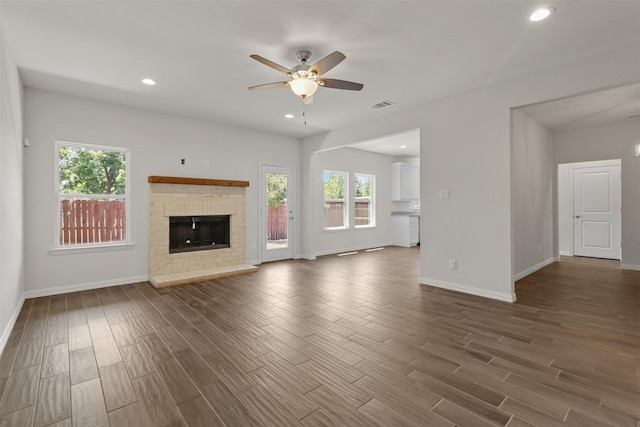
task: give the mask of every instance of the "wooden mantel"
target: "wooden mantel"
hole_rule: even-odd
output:
[[[180,177],[160,176],[148,176],[148,183],[174,184],[197,185],[243,187],[249,187],[249,181],[233,180],[209,179]]]

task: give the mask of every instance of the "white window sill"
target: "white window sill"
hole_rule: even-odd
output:
[[[356,226],[355,229],[358,230],[367,230],[374,229],[377,227],[374,225],[365,225],[361,226]]]
[[[349,227],[337,227],[333,228],[325,228],[324,227],[323,232],[334,233],[332,232],[337,232],[348,231],[349,229]]]
[[[53,248],[49,250],[50,254],[55,256],[62,255],[67,255],[85,253],[89,253],[111,251],[131,250],[135,247],[135,243],[129,242],[123,242],[121,243],[117,243],[94,245],[89,244],[83,245],[77,245]]]

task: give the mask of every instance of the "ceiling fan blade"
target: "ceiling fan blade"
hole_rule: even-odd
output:
[[[314,73],[319,76],[327,72],[336,66],[344,60],[346,56],[340,52],[336,51],[332,53],[319,60],[310,67],[309,71]]]
[[[251,58],[259,62],[272,68],[285,74],[289,74],[293,73],[293,71],[285,67],[267,59],[258,55],[253,54],[255,55],[250,55]]]
[[[285,82],[277,82],[259,85],[249,87],[248,89],[251,90],[261,89],[274,88],[281,88],[288,87],[288,82],[284,81]]]
[[[360,83],[336,79],[332,79],[326,78],[328,79],[318,79],[317,82],[322,86],[327,88],[331,88],[348,90],[352,90],[359,91],[363,89],[364,85]]]

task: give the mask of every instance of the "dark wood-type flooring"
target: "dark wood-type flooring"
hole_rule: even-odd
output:
[[[636,426],[639,411],[639,308],[640,272],[620,270],[616,263],[569,260],[553,264],[517,283],[518,303],[510,304],[419,285],[419,251],[415,248],[389,247],[379,251],[341,257],[327,256],[314,261],[295,260],[262,265],[258,273],[156,290],[145,283],[26,300],[0,361],[0,425],[5,426],[291,426],[512,426]]]

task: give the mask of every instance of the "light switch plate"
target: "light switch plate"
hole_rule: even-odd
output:
[[[442,199],[448,199],[449,197],[449,190],[440,190],[439,193],[439,198]]]

